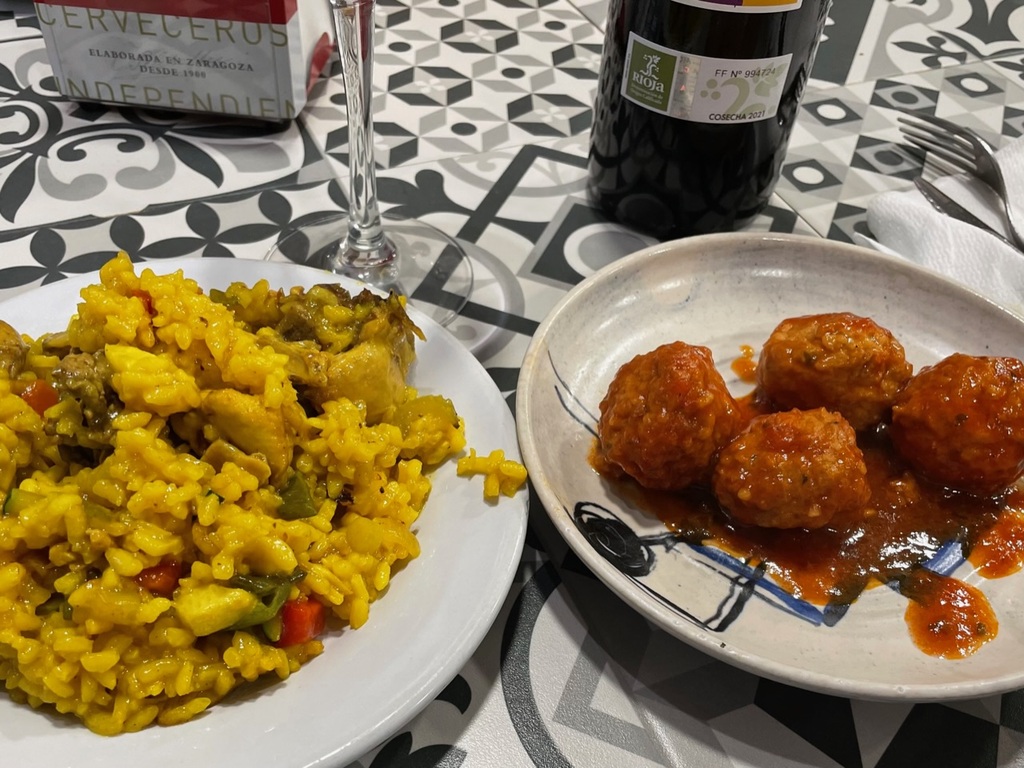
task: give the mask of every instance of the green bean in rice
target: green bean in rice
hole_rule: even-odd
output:
[[[0,327],[0,678],[14,699],[75,715],[97,734],[113,734],[188,721],[240,685],[266,674],[284,679],[323,650],[319,632],[325,619],[357,629],[369,619],[371,605],[386,590],[394,571],[420,553],[413,527],[431,491],[428,470],[464,449],[464,425],[449,400],[437,395],[420,395],[405,382],[419,334],[397,297],[352,296],[334,286],[276,291],[264,282],[207,293],[181,274],[138,273],[124,253],[102,268],[99,283],[88,287],[66,331],[28,340]]]

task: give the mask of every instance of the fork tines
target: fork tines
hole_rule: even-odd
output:
[[[922,158],[927,154],[944,163],[956,171],[970,171],[975,167],[969,143],[960,137],[945,130],[943,126],[949,123],[939,118],[916,114],[910,115],[901,115],[897,117],[901,132],[908,143],[917,150]],[[939,128],[939,132],[929,124],[933,121]],[[939,136],[944,140],[941,144],[938,140]]]

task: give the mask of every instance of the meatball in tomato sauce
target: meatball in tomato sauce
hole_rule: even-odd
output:
[[[713,475],[712,489],[717,500],[734,521],[746,525],[774,528],[822,528],[840,514],[859,514],[870,499],[866,465],[856,442],[856,432],[841,415],[822,408],[771,413],[755,417],[739,435],[721,451]]]
[[[676,490],[707,481],[717,452],[740,430],[743,418],[740,409],[715,366],[710,349],[675,341],[633,358],[617,371],[600,406],[598,433],[600,458],[632,477],[641,485],[653,489]]]
[[[904,349],[891,333],[870,319],[845,312],[796,317],[782,321],[764,344],[756,368],[758,398],[771,404],[776,410],[824,408],[841,413],[856,430],[869,430],[888,418],[893,401],[912,375],[913,369],[906,359]]]
[[[917,471],[932,481],[950,488],[980,495],[995,495],[1006,489],[1024,474],[1024,363],[1015,358],[975,356],[956,353],[919,372],[909,383],[894,404],[890,432],[895,448]]]

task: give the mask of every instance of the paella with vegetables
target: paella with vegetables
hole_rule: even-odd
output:
[[[284,679],[323,650],[322,634],[336,626],[356,629],[368,621],[372,604],[386,592],[393,575],[420,552],[415,525],[431,492],[430,470],[459,455],[459,474],[484,474],[485,495],[515,494],[526,480],[525,469],[498,450],[482,456],[466,450],[464,424],[451,402],[440,394],[420,394],[407,382],[421,330],[410,320],[399,297],[349,293],[336,285],[276,290],[264,281],[205,292],[191,278],[137,270],[123,253],[100,270],[100,282],[83,289],[77,312],[65,329],[32,339],[0,324],[0,675],[13,699],[77,716],[95,733],[113,734],[188,721],[242,685],[268,674]]]

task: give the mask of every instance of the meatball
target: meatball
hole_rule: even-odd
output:
[[[870,494],[864,457],[857,445],[855,431],[840,414],[822,408],[807,411],[797,409],[758,416],[721,452],[713,474],[712,489],[720,505],[739,523],[772,528],[821,528],[838,515],[858,512],[869,502]]]
[[[676,341],[636,357],[622,366],[615,375],[601,404],[598,429],[599,449],[603,459],[620,468],[643,486],[654,489],[677,490],[709,480],[711,467],[718,450],[730,440],[743,425],[741,411],[715,367],[710,349]]]
[[[1014,358],[970,356],[958,353],[920,371],[909,383],[894,404],[890,432],[895,448],[920,474],[934,482],[954,489],[981,495],[996,495],[1018,480],[1024,472],[1024,363]]]
[[[894,399],[912,375],[913,369],[906,359],[904,349],[891,333],[870,319],[844,312],[804,316],[785,320],[776,328],[763,346],[756,369],[758,399],[770,401],[778,410],[824,408],[841,413],[857,431],[870,429],[886,419]]]

